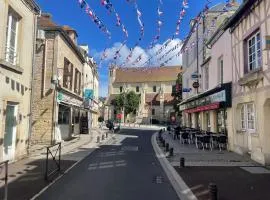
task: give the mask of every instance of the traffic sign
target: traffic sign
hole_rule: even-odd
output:
[[[199,82],[195,81],[197,82],[193,82],[193,86],[192,84],[193,88],[199,88]]]

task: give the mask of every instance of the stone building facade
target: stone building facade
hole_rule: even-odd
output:
[[[88,45],[81,45],[80,47],[83,52],[86,61],[84,64],[83,68],[82,81],[84,96],[84,101],[85,108],[89,108],[88,117],[89,128],[94,128],[98,126],[98,122],[97,121],[99,114],[99,105],[98,107],[99,102],[98,100],[99,80],[97,68],[97,65],[94,60],[90,55],[89,57],[89,49]],[[91,94],[88,93],[90,92]]]
[[[35,86],[33,89],[33,103],[32,107],[33,117],[33,121],[31,141],[33,143],[54,143],[54,142],[68,139],[72,136],[80,133],[81,129],[80,122],[82,116],[87,116],[88,109],[84,108],[83,99],[82,75],[85,59],[77,45],[77,32],[68,26],[59,26],[53,22],[50,14],[42,14],[38,21],[38,31],[39,31],[37,40],[36,61],[34,71],[33,82]]]
[[[270,0],[246,0],[228,23],[227,27],[231,33],[231,42],[232,54],[231,58],[232,68],[232,82],[233,92],[232,96],[233,114],[233,130],[232,135],[233,139],[232,144],[233,150],[241,154],[249,154],[252,159],[262,164],[269,165],[270,161],[270,145],[269,147],[270,136],[269,132],[270,126],[270,83],[269,79],[270,73],[270,17]]]
[[[154,123],[162,123],[170,121],[171,115],[174,115],[175,111],[173,107],[174,103],[174,99],[172,96],[172,89],[176,82],[177,76],[182,70],[180,66],[175,66],[173,67],[160,67],[138,68],[126,68],[124,69],[115,67],[111,67],[110,71],[109,80],[109,92],[108,99],[106,104],[109,105],[108,113],[104,114],[109,118],[115,120],[117,112],[113,106],[112,107],[111,102],[115,97],[115,96],[123,92],[133,91],[138,94],[140,94],[140,104],[137,112],[128,116],[125,121],[146,124],[150,124],[151,120]]]
[[[29,139],[31,132],[31,107],[32,85],[32,70],[34,59],[36,24],[37,15],[39,14],[40,10],[37,4],[31,0],[7,0],[3,1],[0,1],[0,39],[0,106],[0,136],[1,140],[0,147],[0,161],[7,160],[13,161],[26,155],[29,144]]]
[[[224,24],[235,12],[239,6],[235,1],[230,1],[230,3],[220,3],[212,7],[207,11],[202,11],[195,20],[192,20],[190,32],[182,47],[183,55],[183,66],[186,70],[183,74],[183,87],[185,92],[183,94],[183,100],[180,105],[180,109],[183,113],[183,124],[187,126],[215,133],[231,133],[231,123],[227,120],[231,118],[231,109],[232,105],[231,100],[231,82],[232,80],[231,75],[232,71],[230,62],[231,56],[230,35],[229,31],[223,32]],[[194,87],[194,83],[198,83],[198,87]]]

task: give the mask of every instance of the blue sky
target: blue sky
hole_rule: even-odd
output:
[[[88,44],[90,48],[90,55],[97,57],[99,56],[105,47],[109,47],[113,53],[124,39],[123,31],[115,25],[116,21],[115,15],[109,14],[105,8],[101,5],[100,0],[87,0],[87,2],[107,27],[112,34],[110,41],[97,27],[79,6],[77,0],[36,0],[43,12],[47,12],[51,13],[55,22],[60,25],[68,25],[77,30],[79,36],[78,41],[79,44]],[[157,8],[159,0],[137,0],[138,6],[142,14],[142,19],[145,25],[145,35],[136,52],[139,53],[148,47],[153,38],[156,33],[157,25]],[[129,36],[125,47],[127,52],[128,49],[133,47],[139,37],[139,25],[137,21],[136,12],[133,5],[124,0],[110,0],[121,18],[122,23],[126,26]],[[158,43],[162,43],[172,36],[176,29],[176,24],[182,4],[182,0],[162,0],[161,10],[163,11],[162,20],[163,24],[161,28],[161,36]],[[207,1],[205,0],[188,0],[189,6],[180,28],[180,32],[179,39],[183,39],[189,32],[189,22],[197,13],[203,9]],[[100,82],[100,96],[107,96],[108,69],[109,59],[99,66]],[[227,0],[212,0],[211,6],[220,2],[224,2]],[[171,65],[177,63],[181,64],[181,58],[177,60],[172,61]],[[126,54],[123,53],[122,59],[126,58]],[[178,43],[177,39],[174,44]]]

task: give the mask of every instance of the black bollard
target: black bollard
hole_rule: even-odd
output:
[[[105,138],[103,134],[102,136],[102,140],[106,139]]]
[[[211,183],[208,185],[209,193],[210,200],[217,200],[217,193],[218,193],[217,189],[217,185],[213,183]]]
[[[106,138],[108,138],[108,132],[106,132]]]
[[[173,153],[174,149],[172,148],[170,148],[169,155],[171,158],[173,155]]]
[[[97,143],[101,142],[100,141],[100,136],[97,136]]]
[[[185,166],[185,158],[181,157],[180,160],[180,168],[184,168]]]
[[[166,143],[165,150],[167,153],[169,150],[169,143]]]

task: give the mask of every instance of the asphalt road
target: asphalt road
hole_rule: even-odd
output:
[[[112,145],[105,145],[95,151],[81,162],[41,195],[36,199],[43,200],[79,200],[81,199],[94,200],[174,200],[178,199],[177,195],[161,167],[159,162],[156,157],[151,142],[151,137],[154,131],[148,130],[128,130],[126,129],[116,136]]]

